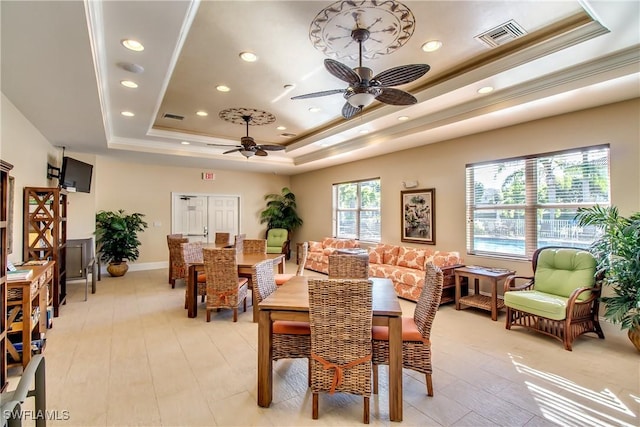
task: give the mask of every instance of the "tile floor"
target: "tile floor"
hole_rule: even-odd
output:
[[[129,272],[124,278],[103,277],[96,293],[83,302],[83,282],[69,283],[68,300],[48,334],[46,352],[48,409],[64,420],[49,421],[52,426],[280,426],[361,425],[362,399],[346,395],[320,395],[320,420],[311,420],[311,396],[306,385],[306,360],[276,362],[274,380],[274,401],[270,408],[259,408],[256,403],[257,324],[251,323],[251,310],[240,314],[238,323],[232,323],[230,310],[217,313],[207,324],[202,309],[196,319],[187,318],[184,303],[184,285],[172,289],[167,283],[167,270]],[[403,425],[410,426],[640,426],[640,356],[618,327],[604,323],[605,341],[583,336],[575,342],[573,352],[566,352],[559,341],[520,329],[509,331],[504,329],[504,313],[493,323],[488,312],[469,309],[458,311],[450,304],[440,308],[432,331],[435,397],[427,397],[423,377],[415,372],[404,370],[404,422],[389,422],[385,369],[381,369],[381,391],[371,402],[371,424],[375,426]],[[413,303],[401,301],[405,315],[412,315]],[[13,371],[11,381],[14,385],[20,372]],[[287,271],[296,271],[292,263]]]

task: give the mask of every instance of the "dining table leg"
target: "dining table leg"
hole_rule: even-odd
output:
[[[188,313],[188,318],[193,318],[197,317],[197,273],[195,265],[189,265],[186,286],[186,297]]]
[[[272,401],[272,383],[273,379],[272,364],[272,324],[269,310],[259,310],[258,341],[258,405],[261,407],[269,407]]]
[[[402,368],[402,328],[401,317],[397,316],[389,317],[389,400],[389,406],[390,420],[400,422],[403,418],[403,413]]]

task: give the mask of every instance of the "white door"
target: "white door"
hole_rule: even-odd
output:
[[[201,241],[205,243],[214,243],[216,232],[229,232],[232,237],[239,232],[239,196],[228,196],[193,194],[173,193],[172,226],[172,233],[180,233],[189,238],[189,241]]]

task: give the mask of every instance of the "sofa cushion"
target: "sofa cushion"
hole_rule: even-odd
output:
[[[462,264],[462,259],[457,251],[446,252],[442,251],[435,251],[426,256],[425,263],[431,262],[438,267],[442,268],[459,264]]]
[[[595,282],[596,262],[593,256],[587,251],[570,249],[546,249],[540,252],[535,273],[535,283],[534,287],[537,291],[568,298],[573,291],[580,287],[592,287]],[[584,300],[590,296],[590,292],[586,292],[580,295],[579,300]]]
[[[308,252],[322,252],[323,250],[323,246],[322,242],[312,241],[308,241],[309,245]]]
[[[566,309],[568,298],[543,292],[526,290],[524,291],[507,291],[504,295],[504,301],[507,306],[520,311],[555,320],[563,320],[566,316]]]
[[[420,270],[424,270],[426,252],[425,250],[408,247],[399,247],[397,260],[396,265],[403,267],[411,268]]]
[[[399,247],[400,246],[385,244],[380,244],[377,246],[381,247],[383,254],[383,264],[395,265],[397,262]]]
[[[380,245],[376,245],[376,246],[368,248],[369,259],[369,263],[372,264],[382,264],[383,262],[384,253],[383,249]]]

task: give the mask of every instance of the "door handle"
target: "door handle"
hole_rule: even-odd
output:
[[[204,226],[204,236],[208,236],[208,227],[206,226]]]

